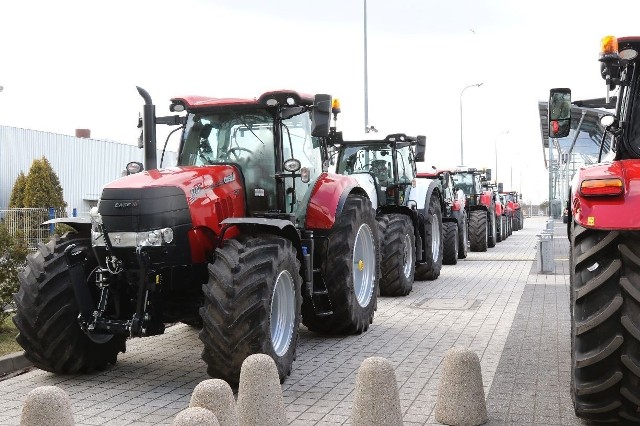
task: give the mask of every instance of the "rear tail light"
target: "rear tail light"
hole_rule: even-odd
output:
[[[624,189],[622,179],[618,178],[608,178],[606,179],[590,179],[584,180],[581,184],[580,191],[583,196],[614,196],[622,194]]]

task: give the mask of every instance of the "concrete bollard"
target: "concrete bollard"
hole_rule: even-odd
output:
[[[69,397],[64,390],[55,386],[42,386],[34,389],[28,393],[22,409],[22,413],[20,423],[21,426],[38,426],[45,425],[68,426],[75,425],[73,414]]]
[[[236,409],[236,405],[232,390],[228,383],[223,380],[217,379],[209,379],[201,382],[196,386],[192,394],[189,407],[198,407],[205,408],[214,413],[218,421],[221,426],[238,426],[238,417]]]
[[[241,367],[237,405],[238,421],[239,426],[287,426],[287,419],[278,372],[275,363],[271,357],[265,354],[253,354],[245,359]]]
[[[355,426],[402,426],[403,422],[398,389],[394,368],[390,361],[382,357],[371,357],[364,360],[358,370],[356,380],[351,423]]]
[[[190,407],[179,412],[173,421],[171,426],[220,426],[215,414],[207,409],[200,407]]]
[[[484,424],[488,419],[479,358],[475,352],[461,348],[452,348],[445,354],[443,371],[440,381],[435,411],[435,420],[445,425],[464,426],[473,426]]]

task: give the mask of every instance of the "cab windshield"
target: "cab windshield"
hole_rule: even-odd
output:
[[[182,149],[179,156],[179,165],[183,166],[194,165],[198,166],[222,163],[237,163],[242,166],[251,163],[259,162],[270,169],[275,169],[273,134],[274,117],[265,110],[247,111],[240,112],[230,111],[196,114],[189,114],[183,137]]]
[[[471,173],[456,173],[452,175],[456,188],[460,189],[467,195],[475,194],[474,185],[474,175]]]

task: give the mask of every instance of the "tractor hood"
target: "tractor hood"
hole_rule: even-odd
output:
[[[220,228],[220,222],[226,218],[244,216],[245,212],[245,197],[242,185],[242,176],[238,169],[231,165],[215,165],[203,167],[193,166],[176,167],[147,171],[117,179],[104,187],[101,199],[100,210],[103,215],[108,211],[117,210],[120,215],[125,214],[135,215],[140,213],[153,198],[153,205],[158,203],[164,206],[167,211],[173,210],[172,205],[188,205],[193,227],[206,226],[217,234]]]

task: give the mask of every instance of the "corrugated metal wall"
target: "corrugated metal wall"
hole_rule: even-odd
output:
[[[75,207],[80,212],[87,212],[96,202],[104,185],[120,177],[125,165],[131,161],[143,161],[144,151],[134,146],[111,141],[79,138],[72,136],[4,126],[0,126],[0,209],[7,208],[13,185],[21,170],[27,175],[34,159],[38,159],[43,156],[47,158],[60,180],[69,215]],[[164,164],[168,166],[176,164],[176,153],[168,152],[165,156]],[[159,163],[161,153],[157,156]]]

